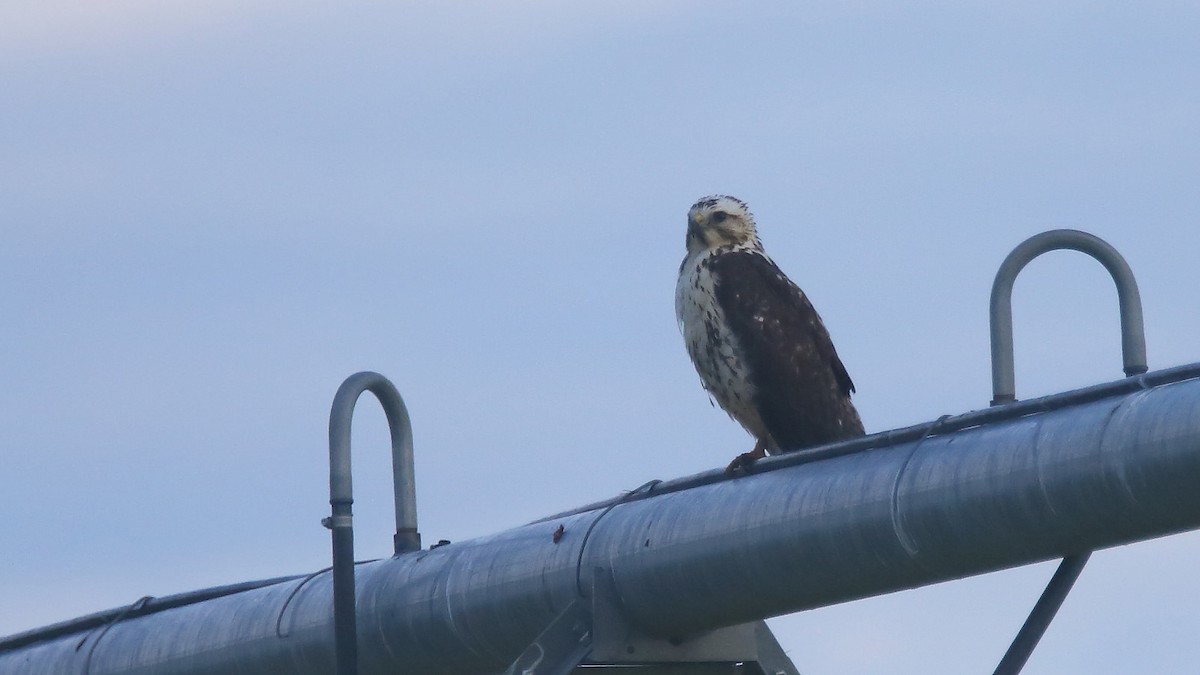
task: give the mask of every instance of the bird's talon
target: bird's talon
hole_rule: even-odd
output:
[[[754,453],[747,452],[741,454],[734,458],[732,462],[725,468],[725,474],[731,476],[741,473],[750,473],[753,465],[758,458]]]

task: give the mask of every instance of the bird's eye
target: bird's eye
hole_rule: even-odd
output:
[[[711,218],[714,224],[718,224],[722,223],[729,217],[728,213],[720,211],[714,212]]]

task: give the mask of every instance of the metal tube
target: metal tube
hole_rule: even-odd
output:
[[[333,589],[334,640],[336,656],[336,675],[357,675],[357,634],[353,531],[352,527],[335,525],[330,528],[332,532],[333,565],[332,569]],[[341,516],[349,517],[350,504],[338,504],[333,507],[335,520]]]
[[[400,394],[388,379],[378,373],[363,371],[346,378],[335,395],[329,423],[330,461],[330,485],[331,503],[336,500],[352,503],[352,490],[350,448],[352,419],[356,401],[365,390],[373,393],[382,405],[389,425],[393,471],[393,482],[396,531],[393,548],[397,554],[420,549],[421,545],[417,524],[412,432],[409,414]]]
[[[592,574],[599,567],[611,580],[614,596],[626,621],[650,633],[675,636],[1131,542],[1200,527],[1200,380],[1190,378],[1051,409],[888,444],[886,433],[874,437],[879,447],[804,463],[769,463],[761,473],[628,500],[609,509],[585,511],[483,537],[362,565],[358,569],[359,669],[365,675],[408,673],[484,673],[501,671],[568,605],[590,591]],[[139,674],[176,675],[288,673],[323,675],[333,670],[330,576],[321,574],[301,587],[297,580],[120,621],[111,627],[92,655],[91,675]],[[67,635],[0,653],[0,672],[73,672],[79,635]],[[1151,373],[1130,384],[1159,381]],[[1033,411],[1037,400],[1014,404]]]
[[[1035,257],[1052,250],[1069,249],[1085,253],[1097,260],[1108,270],[1117,287],[1121,325],[1124,371],[1128,377],[1147,372],[1146,351],[1140,295],[1132,272],[1123,257],[1110,245],[1101,239],[1083,231],[1060,229],[1035,235],[1013,249],[1000,266],[993,284],[990,305],[990,319],[993,383],[993,406],[1015,400],[1015,395],[1012,318],[1012,293],[1016,275]]]
[[[1022,669],[1072,588],[1090,557],[1090,552],[1064,558],[1023,626],[992,675],[1017,675]]]
[[[1078,250],[1091,256],[1103,264],[1110,273],[1117,287],[1121,322],[1124,368],[1127,378],[1147,372],[1144,329],[1140,297],[1132,271],[1124,259],[1112,246],[1090,234],[1073,230],[1058,230],[1040,234],[1025,241],[1006,257],[994,281],[991,300],[991,336],[993,379],[993,406],[1012,403],[1015,399],[1015,383],[1011,305],[1012,288],[1019,273],[1029,261],[1047,251],[1064,248]],[[1056,614],[1090,557],[1090,551],[1065,557],[997,668],[996,675],[1016,675],[1020,672]]]
[[[329,428],[331,517],[323,521],[331,531],[332,541],[333,603],[336,667],[337,675],[358,675],[355,572],[352,515],[351,436],[353,412],[358,399],[364,391],[372,391],[383,406],[389,425],[392,451],[395,520],[394,550],[397,554],[421,548],[416,524],[415,487],[410,419],[403,401],[395,387],[382,375],[372,372],[360,372],[346,379],[336,392],[331,410]]]

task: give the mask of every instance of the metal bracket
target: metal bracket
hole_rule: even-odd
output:
[[[578,669],[587,673],[617,672],[635,675],[800,675],[764,622],[760,621],[718,629],[680,639],[668,639],[649,635],[629,624],[624,618],[611,576],[604,569],[597,569],[594,577],[590,613],[585,599],[572,602],[505,671],[502,675],[567,675]]]
[[[591,619],[586,610],[579,602],[575,601],[568,605],[521,655],[505,670],[503,675],[566,675],[574,670],[587,656],[591,648]]]
[[[1016,401],[1011,298],[1016,277],[1029,262],[1041,254],[1054,250],[1068,249],[1082,252],[1096,259],[1109,271],[1117,288],[1121,323],[1123,363],[1126,376],[1139,375],[1147,371],[1146,350],[1142,309],[1139,291],[1131,269],[1121,254],[1105,241],[1088,233],[1075,230],[1052,230],[1031,237],[1013,249],[1000,266],[992,287],[990,306],[990,321],[993,387],[992,407]],[[1022,669],[1075,583],[1090,556],[1089,552],[1064,558],[992,675],[1017,675]]]
[[[648,635],[628,623],[623,617],[612,576],[602,569],[597,569],[593,579],[592,613],[594,630],[591,661],[599,663],[664,663],[733,662],[756,661],[758,653],[755,637],[755,624],[744,624],[712,630],[698,635],[667,639]]]
[[[798,671],[769,628],[763,620],[755,623],[755,636],[758,654],[757,663],[763,675],[799,675]]]

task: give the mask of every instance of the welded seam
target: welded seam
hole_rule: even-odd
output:
[[[582,579],[582,563],[586,547],[592,532],[596,526],[608,513],[634,496],[644,491],[649,491],[663,481],[654,479],[623,495],[598,514],[589,525],[581,541],[578,552],[576,566],[576,589],[580,598],[586,598],[583,588]]]
[[[1037,483],[1044,502],[1052,514],[1057,515],[1057,511],[1052,503],[1045,479],[1044,471],[1045,467],[1042,461],[1041,442],[1043,435],[1043,427],[1044,419],[1040,416],[1034,416],[1035,427],[1032,440],[1032,456],[1036,472]]]
[[[1110,425],[1124,407],[1132,401],[1137,400],[1142,400],[1150,396],[1150,390],[1143,389],[1121,399],[1119,403],[1111,409],[1100,432],[1100,437],[1098,449],[1098,456],[1102,457],[1106,451]],[[1127,474],[1127,465],[1124,461],[1116,466],[1116,476],[1120,485],[1132,503],[1136,504],[1139,500],[1130,486]]]
[[[450,561],[446,568],[445,579],[446,587],[442,597],[445,608],[445,613],[451,632],[457,639],[459,643],[476,655],[480,654],[480,650],[476,649],[474,645],[469,643],[459,627],[456,617],[453,599],[455,596],[454,591],[457,580],[459,565],[463,563],[461,555],[458,559]]]
[[[118,623],[129,614],[142,608],[148,602],[153,600],[153,596],[143,596],[126,608],[100,629],[94,640],[93,639],[86,653],[82,671],[83,675],[88,675],[94,651],[100,641],[110,629]],[[75,648],[77,652],[88,639],[93,632],[88,632],[78,643]]]
[[[891,504],[891,517],[894,534],[901,545],[912,558],[919,554],[918,545],[906,531],[900,520],[899,509],[899,500],[900,486],[917,452],[926,439],[935,434],[943,422],[954,416],[947,414],[940,417],[927,427],[923,435],[916,441],[897,474],[893,486]]]
[[[1143,384],[1142,388],[1119,399],[1116,404],[1109,409],[1099,431],[1099,442],[1097,446],[1097,451],[1102,454],[1107,443],[1110,426],[1122,408],[1135,399],[1141,400],[1147,397],[1154,388],[1148,388]],[[1045,480],[1044,471],[1045,467],[1041,460],[1041,449],[1040,444],[1044,419],[1036,417],[1037,426],[1034,438],[1033,448],[1034,460],[1037,467],[1038,484],[1046,504],[1052,513],[1057,515],[1058,511],[1051,499]],[[1125,464],[1120,464],[1117,469],[1117,477],[1121,485],[1132,501],[1137,502],[1136,498],[1129,486],[1125,471]]]
[[[290,634],[290,626],[287,633],[283,632],[282,626],[286,611],[293,600],[304,586],[321,574],[332,571],[332,567],[327,567],[307,575],[291,592],[280,607],[277,619],[275,631],[278,638],[287,638]]]

